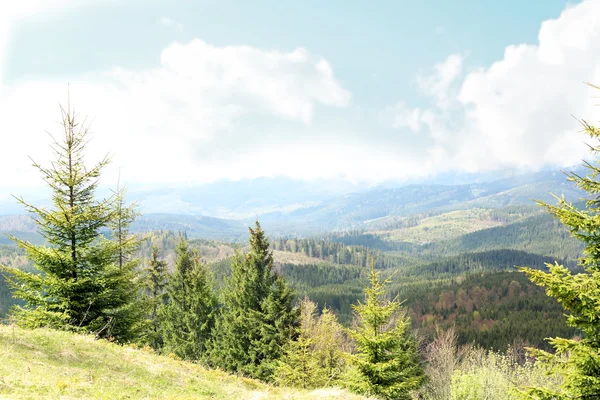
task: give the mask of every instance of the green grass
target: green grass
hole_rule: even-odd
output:
[[[92,337],[45,329],[25,330],[12,326],[0,325],[0,398],[13,399],[212,399],[345,399],[350,400],[363,398],[339,389],[331,388],[311,391],[274,387],[251,379],[236,377],[217,370],[208,370],[196,364],[154,354],[151,350],[120,346],[103,340],[96,340]]]
[[[520,215],[507,215],[504,221],[494,218],[494,210],[482,209],[470,209],[464,210],[454,211],[421,219],[416,226],[396,229],[389,232],[390,240],[395,240],[420,244],[430,243],[445,239],[458,237],[469,233],[498,226],[517,221],[523,217]]]

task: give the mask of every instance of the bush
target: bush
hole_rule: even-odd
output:
[[[548,369],[544,364],[530,360],[520,363],[514,351],[510,350],[505,354],[479,349],[472,349],[467,352],[458,369],[454,370],[451,381],[451,400],[477,400],[481,399],[510,400],[520,398],[517,389],[530,386],[543,387],[552,390],[559,387],[563,379],[556,375],[550,375]]]

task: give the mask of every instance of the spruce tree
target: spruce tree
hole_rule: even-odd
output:
[[[379,271],[375,271],[373,261],[370,276],[370,287],[365,288],[365,301],[353,306],[356,316],[356,326],[348,332],[356,343],[357,353],[352,357],[353,370],[347,379],[347,384],[350,389],[360,394],[371,395],[384,399],[392,399],[407,400],[411,399],[411,391],[418,389],[424,381],[425,377],[423,368],[421,364],[416,342],[410,333],[410,321],[402,309],[401,304],[396,297],[391,301],[386,298],[386,287],[391,278],[381,280]]]
[[[151,250],[151,258],[148,265],[145,269],[146,277],[145,291],[149,309],[148,317],[149,321],[149,329],[147,341],[155,350],[159,350],[163,345],[163,341],[160,332],[160,328],[161,324],[158,315],[159,310],[163,305],[165,301],[165,289],[167,282],[167,263],[159,258],[159,251],[157,246],[153,244]]]
[[[298,323],[297,318],[298,312],[293,307],[293,294],[282,277],[273,271],[273,255],[269,248],[269,242],[257,221],[255,228],[250,228],[250,252],[244,255],[237,253],[232,263],[232,274],[223,291],[222,311],[217,323],[214,340],[211,344],[211,358],[213,365],[230,372],[235,372],[264,380],[271,380],[276,363],[283,353],[283,347],[288,341]]]
[[[573,172],[567,173],[567,179],[591,196],[583,210],[566,201],[563,195],[555,206],[539,201],[540,205],[567,227],[573,236],[586,244],[583,255],[579,260],[582,271],[574,274],[567,268],[558,264],[547,264],[548,272],[527,268],[521,268],[533,282],[546,288],[547,294],[557,299],[568,312],[566,323],[583,331],[583,338],[577,339],[553,338],[548,340],[554,348],[554,353],[531,349],[532,354],[540,361],[545,363],[565,378],[562,390],[558,392],[542,388],[529,388],[522,394],[529,399],[570,399],[593,400],[600,399],[600,209],[600,201],[598,195],[600,191],[600,164],[584,162],[584,166],[588,172],[584,177]],[[600,138],[600,130],[584,121],[583,125],[586,132],[594,142]],[[600,146],[589,146],[595,156],[600,152]]]
[[[111,237],[114,248],[113,253],[115,267],[110,269],[110,275],[120,283],[116,284],[112,297],[119,298],[123,305],[115,309],[111,315],[112,321],[107,330],[107,337],[119,337],[123,341],[146,341],[148,327],[146,317],[148,310],[148,304],[141,296],[145,282],[140,274],[140,260],[136,255],[143,241],[139,236],[130,233],[130,226],[138,215],[136,204],[126,205],[125,200],[126,190],[119,185],[114,193],[114,199],[112,207],[113,217],[107,226],[111,231]]]
[[[186,360],[203,360],[206,356],[206,345],[212,334],[217,306],[216,298],[210,285],[207,267],[199,261],[199,257],[190,249],[187,241],[182,237],[177,244],[175,270],[169,278],[169,282],[166,288],[166,304],[162,307],[160,318],[162,339],[165,353],[173,353]]]
[[[33,162],[52,192],[53,208],[48,209],[31,205],[20,198],[16,199],[32,214],[40,233],[47,243],[39,246],[12,236],[13,241],[25,251],[39,273],[29,273],[13,268],[2,268],[17,297],[25,301],[27,305],[13,309],[18,324],[28,327],[49,327],[95,333],[99,337],[111,337],[122,342],[134,338],[137,322],[127,310],[135,291],[130,268],[119,267],[119,255],[128,253],[122,245],[103,236],[101,230],[109,228],[120,216],[115,211],[116,202],[123,200],[119,195],[98,201],[95,196],[101,172],[109,162],[108,156],[89,168],[84,161],[84,153],[89,139],[87,126],[79,122],[77,115],[69,109],[61,108],[63,131],[62,138],[53,142],[55,159],[47,168]]]

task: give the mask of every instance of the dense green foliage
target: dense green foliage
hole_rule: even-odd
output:
[[[503,350],[516,343],[524,343],[538,347],[548,348],[545,338],[554,335],[574,336],[580,333],[577,329],[567,326],[563,311],[557,301],[545,295],[544,291],[527,280],[522,274],[512,271],[475,274],[444,281],[423,281],[413,284],[395,284],[392,289],[394,293],[399,293],[400,298],[406,299],[404,305],[409,311],[414,327],[419,329],[426,338],[431,339],[438,328],[446,330],[454,327],[460,344],[476,344],[488,349]]]
[[[328,241],[324,239],[284,239],[274,240],[274,249],[284,251],[295,253],[300,253],[310,257],[316,258],[336,264],[345,264],[366,267],[369,257],[374,258],[376,268],[380,269],[393,267],[397,265],[397,260],[381,252],[377,252],[362,245],[348,245],[342,242]]]
[[[555,337],[549,341],[555,350],[555,354],[539,350],[533,351],[534,355],[554,368],[565,380],[560,390],[551,390],[541,387],[533,387],[526,391],[526,397],[532,399],[574,399],[591,400],[600,398],[600,250],[600,203],[597,196],[600,191],[600,164],[585,163],[588,173],[585,177],[574,173],[568,174],[568,179],[591,196],[591,200],[587,201],[585,209],[580,209],[562,197],[556,205],[539,202],[554,217],[567,227],[573,236],[585,244],[584,255],[578,260],[585,271],[575,274],[560,264],[548,264],[548,272],[527,268],[521,268],[533,282],[546,288],[548,295],[556,298],[569,313],[567,321],[569,325],[580,329],[583,333],[583,338],[573,339]],[[600,129],[583,122],[586,132],[594,140],[600,139]],[[600,153],[600,146],[589,147],[594,154]]]
[[[31,266],[27,259],[24,256],[25,252],[21,249],[13,245],[0,245],[0,264],[9,267],[13,267],[27,270],[32,273]],[[9,312],[10,307],[16,304],[23,305],[22,301],[18,300],[13,297],[13,292],[10,287],[3,274],[0,274],[0,320],[6,318]]]
[[[554,257],[560,259],[575,259],[580,256],[583,249],[581,243],[573,239],[562,225],[547,215],[535,215],[514,223],[473,232],[460,237],[423,246],[423,250],[431,254],[459,254],[469,252],[506,249],[520,250],[541,255]]]
[[[270,380],[277,361],[283,353],[283,348],[290,339],[298,323],[298,312],[292,307],[293,294],[281,276],[273,271],[273,255],[269,248],[269,242],[257,221],[255,228],[250,230],[250,251],[245,255],[237,253],[231,266],[231,274],[222,293],[222,309],[216,324],[214,339],[211,346],[211,363],[227,371],[238,372],[265,380]]]
[[[275,378],[278,384],[306,388],[312,388],[338,385],[343,384],[342,377],[345,370],[349,347],[347,338],[341,326],[334,315],[329,309],[325,308],[321,314],[317,317],[317,305],[305,297],[300,304],[301,315],[297,338],[285,346],[283,357],[279,360],[275,372]]]
[[[357,319],[357,325],[348,331],[356,343],[357,351],[351,360],[354,368],[350,374],[347,384],[353,390],[359,393],[376,396],[383,399],[411,400],[411,391],[418,389],[423,384],[425,377],[415,338],[410,335],[410,320],[405,314],[397,297],[391,300],[387,299],[386,286],[390,283],[390,278],[382,280],[379,272],[372,267],[370,277],[370,286],[365,289],[365,300],[354,306]]]
[[[158,315],[158,312],[164,304],[166,299],[165,288],[167,284],[167,264],[159,258],[159,249],[153,244],[149,262],[145,269],[145,286],[144,290],[149,310],[148,320],[149,324],[147,336],[148,343],[156,350],[160,349],[164,344],[161,331],[161,322]]]
[[[135,339],[140,332],[139,317],[142,311],[136,301],[138,286],[134,278],[135,260],[129,257],[134,250],[135,243],[128,241],[126,231],[112,241],[102,235],[100,230],[120,225],[125,229],[131,220],[127,217],[134,211],[123,206],[122,192],[117,192],[114,197],[97,202],[94,196],[101,170],[109,163],[106,158],[90,168],[85,166],[83,155],[87,141],[87,127],[80,125],[71,111],[62,109],[62,118],[64,133],[62,140],[54,142],[55,160],[49,168],[34,164],[51,190],[54,208],[49,210],[31,205],[20,199],[27,210],[35,216],[39,231],[46,241],[47,245],[38,245],[13,237],[16,244],[25,251],[39,273],[30,273],[14,267],[3,267],[3,271],[14,290],[15,296],[25,301],[25,305],[17,307],[14,314],[20,324],[31,327],[47,326],[93,332],[100,337],[110,337],[123,341]]]
[[[173,353],[186,360],[200,360],[206,357],[207,345],[212,336],[217,307],[217,300],[213,292],[210,282],[207,268],[189,248],[186,240],[181,238],[176,249],[175,271],[169,277],[166,289],[166,303],[159,310],[160,334],[162,338],[163,346],[162,351],[166,353]]]

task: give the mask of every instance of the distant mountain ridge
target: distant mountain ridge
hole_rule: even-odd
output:
[[[293,226],[300,232],[312,229],[329,230],[361,229],[367,221],[390,216],[406,216],[427,213],[438,213],[475,208],[499,208],[518,205],[534,205],[533,200],[554,201],[553,195],[564,195],[569,201],[577,201],[585,194],[567,182],[564,174],[556,171],[534,173],[485,183],[453,185],[409,185],[396,188],[377,188],[357,193],[348,194],[331,199],[314,206],[295,210],[287,213],[277,212],[265,214],[260,218],[264,223],[277,231],[285,231],[285,224]]]
[[[552,194],[561,195],[572,201],[578,200],[584,194],[565,180],[565,175],[558,171],[543,171],[486,182],[453,185],[431,184],[412,184],[394,187],[360,188],[361,190],[343,194],[336,194],[349,187],[359,188],[342,184],[332,188],[329,181],[316,184],[287,180],[282,178],[222,183],[198,188],[169,189],[141,192],[132,190],[127,197],[137,201],[143,213],[133,226],[134,231],[170,230],[187,232],[190,237],[207,238],[231,241],[243,240],[247,234],[247,226],[252,224],[257,217],[271,235],[310,235],[338,230],[365,229],[369,221],[394,217],[439,213],[476,208],[491,209],[522,205],[534,205],[532,198],[553,202]],[[0,216],[0,232],[35,232],[35,223],[23,215]]]

